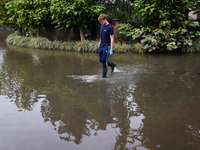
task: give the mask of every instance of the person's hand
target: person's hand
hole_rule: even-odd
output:
[[[98,44],[98,50],[100,48],[100,44]]]
[[[110,49],[110,56],[114,55],[113,54],[113,49]]]

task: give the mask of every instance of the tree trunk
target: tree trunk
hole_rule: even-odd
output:
[[[85,40],[84,30],[82,26],[79,26],[79,29],[81,41],[84,40]]]
[[[23,35],[22,30],[23,30],[21,26],[19,29],[19,33],[20,33],[22,37]]]
[[[40,35],[40,28],[38,28],[37,35],[37,39]]]

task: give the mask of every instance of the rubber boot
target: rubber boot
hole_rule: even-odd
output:
[[[102,77],[100,78],[106,78],[107,71],[107,67],[102,67]]]
[[[115,64],[108,60],[108,66],[112,67],[111,68],[111,74],[113,72],[115,67],[116,67],[116,64]]]

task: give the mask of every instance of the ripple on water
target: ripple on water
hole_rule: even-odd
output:
[[[74,79],[79,79],[83,81],[81,82],[88,82],[86,83],[96,82],[94,81],[99,80],[100,76],[98,75],[84,75],[80,76],[76,75],[73,75],[69,76],[66,77],[72,77]]]

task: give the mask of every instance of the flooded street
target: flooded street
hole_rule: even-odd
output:
[[[106,79],[101,79],[101,64],[98,60],[98,54],[94,53],[78,53],[57,51],[35,50],[12,47],[6,45],[1,38],[0,45],[0,127],[0,150],[99,150],[196,150],[200,149],[200,54],[115,54],[109,59],[118,65],[112,74],[109,67]]]

